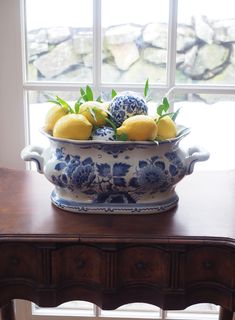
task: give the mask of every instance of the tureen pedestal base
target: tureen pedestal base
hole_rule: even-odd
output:
[[[171,209],[177,205],[179,199],[177,194],[173,191],[171,196],[166,200],[146,202],[144,203],[114,203],[116,202],[109,203],[105,202],[101,203],[94,203],[80,202],[75,200],[71,200],[59,197],[55,189],[51,195],[51,200],[54,205],[59,208],[68,211],[77,213],[94,214],[154,214],[159,213],[167,211]]]

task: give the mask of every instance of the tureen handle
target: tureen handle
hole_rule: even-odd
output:
[[[188,175],[192,173],[193,172],[195,163],[199,161],[204,161],[208,160],[210,155],[209,152],[198,146],[194,146],[190,148],[189,148],[187,152],[188,155],[186,157],[186,174]]]
[[[42,154],[44,150],[42,147],[34,145],[28,145],[30,146],[26,146],[21,152],[21,158],[25,161],[33,161],[35,162],[37,167],[37,171],[40,173],[43,173],[44,161]]]

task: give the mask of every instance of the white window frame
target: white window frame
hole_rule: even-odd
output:
[[[26,39],[25,32],[24,7],[24,0],[2,0],[0,3],[0,39],[1,43],[0,58],[0,117],[1,121],[0,132],[0,145],[4,147],[9,144],[10,148],[6,148],[0,154],[0,165],[12,168],[25,168],[25,164],[21,160],[19,156],[21,150],[29,141],[29,132],[27,90],[54,90],[77,91],[84,83],[69,84],[67,83],[44,83],[30,82],[26,80],[25,56],[25,48],[24,44]],[[235,94],[235,86],[231,85],[205,85],[196,84],[176,85],[174,81],[176,48],[177,6],[178,0],[169,0],[169,16],[168,59],[169,63],[167,71],[167,81],[166,85],[153,85],[152,87],[163,94],[172,88],[172,95],[194,93],[215,94],[230,95]],[[95,63],[93,88],[96,94],[101,90],[101,32],[101,0],[93,0],[94,4],[94,54]],[[133,90],[140,90],[143,86],[136,84],[131,84],[127,86]],[[115,84],[115,89],[118,91],[125,88],[125,85]],[[110,84],[103,84],[102,89],[109,89],[114,85]]]
[[[24,104],[23,94],[22,63],[21,21],[20,16],[20,2],[17,0],[4,0],[0,2],[0,41],[1,45],[0,54],[0,115],[1,122],[0,131],[0,144],[1,148],[0,157],[0,165],[11,168],[25,168],[25,165],[20,158],[20,152],[25,144],[25,121],[23,104]]]
[[[235,94],[235,85],[212,85],[190,84],[176,84],[175,81],[176,59],[176,45],[178,0],[169,0],[169,22],[168,45],[167,70],[167,78],[166,85],[151,85],[152,89],[156,89],[160,92],[165,93],[172,89],[172,94],[191,93],[218,94]],[[115,87],[115,90],[119,91],[127,88],[127,84],[105,83],[101,82],[101,0],[93,0],[93,83],[85,83],[91,85],[94,91],[95,95],[99,95],[101,91]],[[26,72],[24,72],[24,80],[23,85],[24,91],[37,90],[45,91],[49,90],[76,91],[82,86],[84,86],[83,82],[70,83],[64,82],[53,82],[53,83],[44,81],[40,82],[27,81]],[[27,57],[25,52],[26,48],[25,21],[23,18],[24,14],[22,14],[23,26],[23,30],[22,42],[25,44],[22,53],[23,57]],[[143,90],[143,84],[128,83],[128,89],[135,90]],[[25,0],[20,0],[21,2],[22,12],[24,12],[24,6]],[[23,59],[24,64],[27,59]],[[26,66],[22,69],[26,71]]]

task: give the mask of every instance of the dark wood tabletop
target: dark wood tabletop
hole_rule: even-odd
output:
[[[223,241],[233,244],[235,240],[235,171],[227,171],[195,172],[190,176],[185,177],[178,185],[176,189],[179,196],[179,202],[177,207],[167,212],[163,213],[144,215],[110,215],[70,213],[57,208],[50,202],[50,194],[53,188],[43,175],[34,172],[22,171],[0,168],[0,241],[10,240],[10,239],[47,241],[53,239],[57,241],[97,241],[119,242],[124,240],[130,242],[149,242],[154,241],[163,242],[181,242],[185,239],[198,242]]]
[[[14,320],[12,299],[30,300],[41,306],[54,307],[64,302],[75,300],[86,300],[96,304],[105,309],[114,309],[123,304],[134,302],[152,303],[164,309],[183,309],[193,304],[203,302],[221,305],[220,320],[231,320],[235,309],[235,171],[224,171],[196,172],[184,178],[176,187],[179,198],[178,207],[163,213],[138,215],[70,213],[57,208],[49,201],[53,187],[44,176],[34,172],[0,168],[0,252],[1,256],[0,273],[0,307],[3,320]]]

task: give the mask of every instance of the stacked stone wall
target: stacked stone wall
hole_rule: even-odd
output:
[[[148,78],[153,82],[166,83],[167,45],[167,24],[161,23],[150,23],[145,25],[128,24],[115,26],[103,30],[102,71],[102,78],[104,82],[124,83],[133,82],[143,82]],[[231,84],[235,83],[235,19],[219,21],[210,21],[205,17],[193,17],[191,25],[178,25],[176,65],[176,79],[178,83]],[[53,28],[33,30],[28,33],[28,65],[29,80],[62,81],[76,81],[87,82],[92,81],[92,67],[93,63],[92,42],[91,30],[60,27]]]

